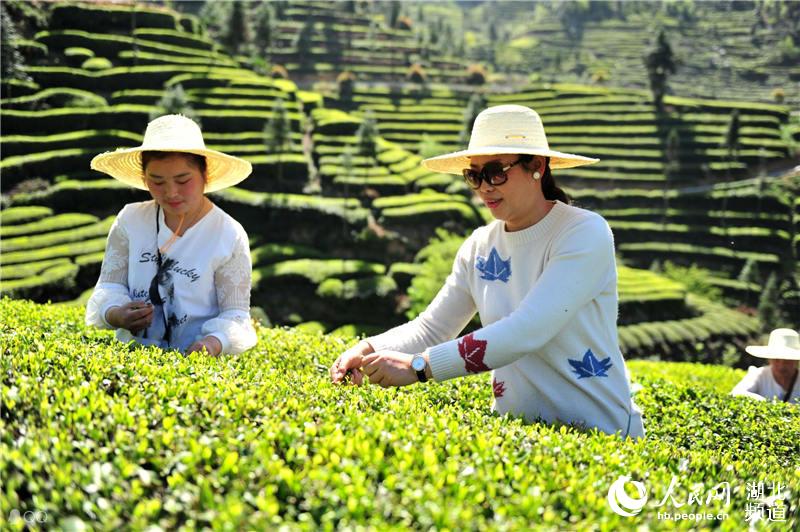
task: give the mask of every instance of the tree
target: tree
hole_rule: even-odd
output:
[[[647,71],[654,104],[658,112],[663,112],[663,98],[667,90],[667,82],[668,74],[674,74],[677,67],[670,44],[667,39],[664,30],[661,30],[655,44],[646,55],[644,60]]]
[[[25,64],[16,42],[18,38],[17,30],[4,4],[0,4],[1,36],[2,42],[0,46],[0,53],[2,60],[2,79],[16,79],[27,80],[29,79],[24,70]]]
[[[338,89],[338,94],[340,102],[348,104],[352,102],[355,80],[355,75],[349,71],[344,71],[338,75],[337,79]]]
[[[170,87],[165,91],[161,99],[157,102],[156,107],[150,114],[150,120],[169,114],[180,114],[195,121],[196,123],[201,124],[201,122],[195,111],[191,105],[182,85],[178,84]]]
[[[753,258],[749,258],[746,262],[737,278],[738,281],[745,283],[752,283],[761,284],[761,276],[758,268],[758,264]],[[752,303],[753,292],[747,287],[747,303],[751,305]]]
[[[341,165],[344,176],[344,194],[345,198],[350,198],[350,184],[353,173],[353,163],[351,147],[347,145],[341,159]],[[342,217],[342,233],[344,238],[347,238],[348,234],[348,224],[346,217]]]
[[[739,142],[740,119],[739,110],[735,108],[731,113],[725,137],[724,144],[727,149],[729,161],[734,161],[738,158]]]
[[[269,50],[272,40],[272,32],[275,19],[272,5],[268,2],[262,2],[255,10],[253,14],[254,25],[253,30],[253,42],[257,49],[257,53],[262,54]]]
[[[389,7],[388,26],[391,28],[395,28],[397,24],[398,19],[400,15],[400,2],[396,0],[391,0],[389,3]]]
[[[680,174],[680,137],[677,128],[672,127],[667,135],[666,144],[664,152],[665,156],[665,178],[663,182],[662,199],[662,224],[665,230],[669,219],[669,193],[670,181],[676,179]]]
[[[362,123],[358,129],[356,134],[357,140],[357,153],[363,156],[370,157],[374,162],[377,155],[377,143],[378,129],[372,112],[368,111]]]
[[[226,31],[223,38],[224,42],[232,54],[238,54],[243,44],[249,42],[249,33],[246,20],[247,18],[244,11],[247,5],[245,2],[236,1],[231,3],[231,8]]]
[[[680,136],[676,127],[672,127],[669,132],[667,137],[665,153],[666,165],[666,172],[668,179],[674,179],[678,174],[680,170]]]
[[[308,18],[294,39],[294,43],[296,50],[299,55],[301,62],[304,62],[310,59],[310,53],[313,42],[314,28],[314,19]]]
[[[749,258],[746,262],[737,278],[738,281],[752,283],[761,283],[761,276],[758,267],[757,261],[753,258]]]
[[[473,126],[478,115],[484,108],[486,104],[482,95],[476,92],[472,94],[463,115],[462,122],[462,128],[459,137],[459,145],[466,146],[470,139]]]
[[[590,8],[590,2],[587,0],[572,0],[574,1],[563,2],[558,5],[558,18],[568,39],[580,42],[582,39],[585,20],[589,14]]]
[[[770,275],[763,291],[760,296],[757,311],[758,316],[761,322],[764,331],[769,331],[777,327],[780,317],[780,310],[778,305],[779,297],[779,283],[776,275],[773,271]]]
[[[283,168],[281,160],[283,152],[287,149],[291,149],[291,133],[290,126],[283,100],[277,99],[273,109],[271,118],[267,122],[263,131],[264,143],[268,153],[277,154],[278,174],[278,182],[282,184],[283,178]]]

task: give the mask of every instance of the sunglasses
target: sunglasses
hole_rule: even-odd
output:
[[[476,189],[480,188],[482,182],[484,181],[491,186],[498,186],[507,182],[508,178],[507,171],[522,161],[520,159],[504,167],[501,162],[495,161],[490,162],[484,165],[480,171],[469,168],[465,168],[462,172],[465,180],[472,189]]]

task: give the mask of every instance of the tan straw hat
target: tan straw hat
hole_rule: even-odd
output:
[[[550,169],[569,168],[598,162],[598,159],[550,150],[541,119],[535,111],[527,107],[518,105],[502,105],[487,108],[476,117],[468,149],[423,160],[421,165],[430,170],[443,173],[461,174],[463,169],[470,167],[470,157],[482,155],[527,154],[550,157]]]
[[[761,358],[795,360],[800,360],[800,336],[795,330],[784,328],[774,330],[770,333],[768,345],[764,346],[746,346],[746,352],[754,356]]]
[[[97,155],[91,161],[91,168],[103,172],[124,183],[141,190],[147,190],[144,180],[141,152],[146,151],[178,152],[197,154],[205,157],[207,165],[206,193],[212,192],[238,184],[252,173],[252,165],[245,160],[206,148],[200,128],[193,120],[181,115],[165,115],[153,120],[148,124],[142,145],[138,147],[118,150]]]

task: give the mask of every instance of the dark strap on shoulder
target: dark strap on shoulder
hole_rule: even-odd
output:
[[[800,373],[800,369],[796,369],[796,370],[793,377],[783,398],[784,403],[785,402],[789,402],[790,398],[796,382],[797,380],[798,374]]]

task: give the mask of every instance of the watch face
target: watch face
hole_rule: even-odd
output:
[[[423,357],[421,356],[415,356],[412,360],[411,367],[416,371],[423,371],[425,368],[426,363]]]

